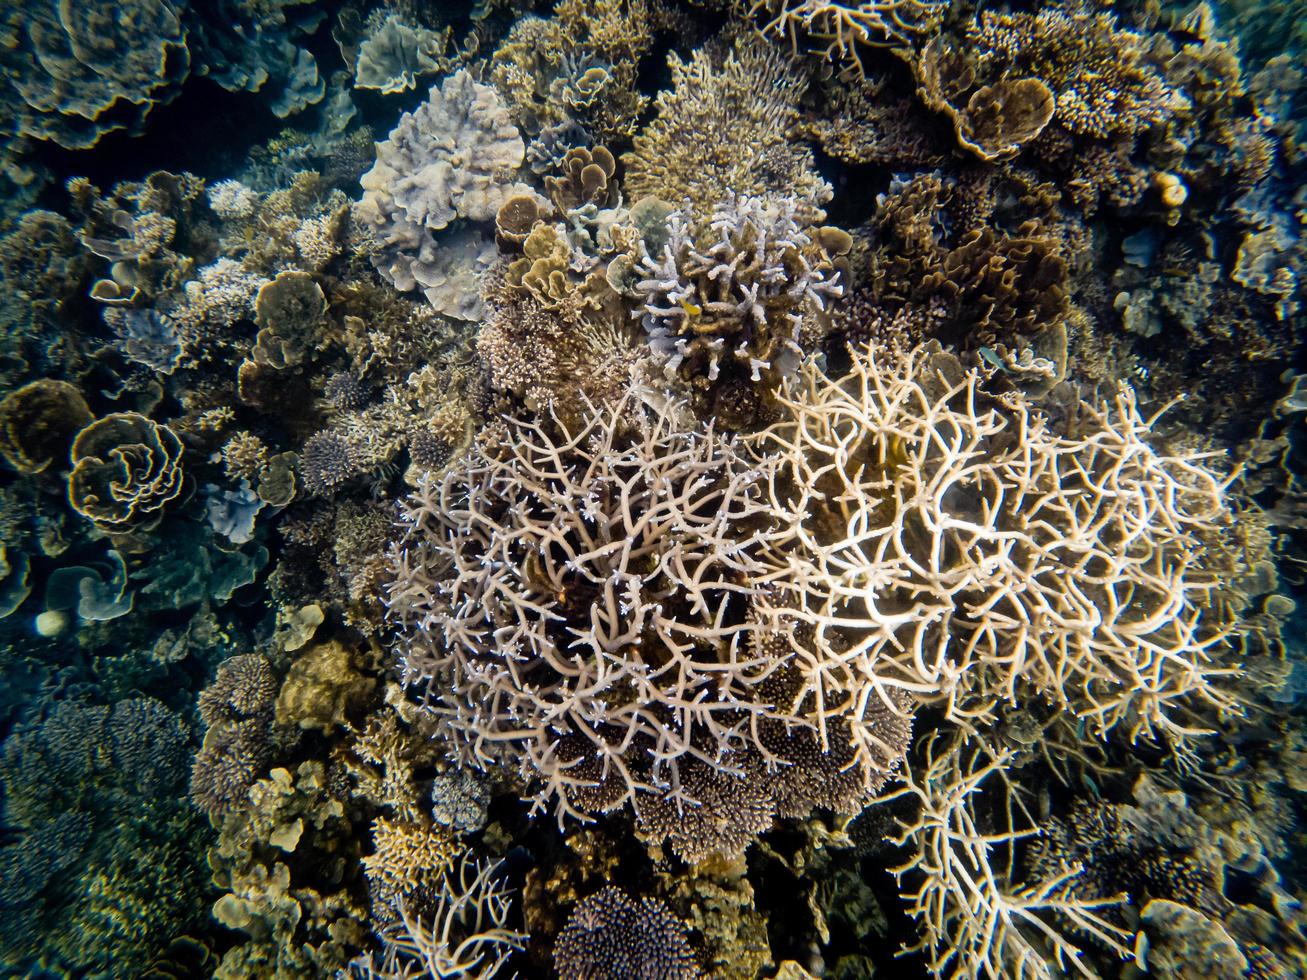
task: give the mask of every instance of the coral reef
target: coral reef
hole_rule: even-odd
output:
[[[400,0],[44,0],[0,13],[0,709],[0,975],[19,977],[714,977],[720,980],[917,975],[963,979],[1305,976],[1304,493],[1307,78],[1293,4],[1040,1],[1003,5],[916,0],[479,0],[449,5]]]

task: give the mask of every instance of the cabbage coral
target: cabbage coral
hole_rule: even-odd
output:
[[[964,724],[989,718],[996,704],[1040,697],[1087,720],[1101,734],[1119,726],[1132,737],[1189,734],[1195,708],[1236,709],[1233,695],[1220,686],[1228,610],[1211,596],[1220,583],[1219,552],[1204,545],[1230,521],[1224,483],[1202,455],[1162,453],[1149,443],[1149,425],[1126,388],[1101,405],[1085,402],[1058,432],[1018,395],[995,401],[981,391],[982,376],[943,352],[922,349],[878,361],[867,349],[853,352],[852,373],[835,381],[810,364],[781,400],[791,417],[755,437],[756,452],[785,460],[767,473],[767,504],[781,527],[768,543],[771,571],[755,581],[773,587],[775,622],[797,624],[794,646],[806,688],[821,706],[815,717],[847,712],[848,697],[861,704],[902,694],[939,705],[947,719]]]

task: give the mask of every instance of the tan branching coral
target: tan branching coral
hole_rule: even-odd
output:
[[[774,616],[803,626],[794,636],[798,668],[819,706],[810,715],[820,724],[829,704],[843,715],[848,697],[863,705],[901,693],[938,704],[946,717],[961,723],[988,717],[997,703],[1039,698],[1081,717],[1100,733],[1119,727],[1128,737],[1192,735],[1196,710],[1237,711],[1235,696],[1222,685],[1230,612],[1211,598],[1222,576],[1204,541],[1218,538],[1231,521],[1224,480],[1203,455],[1168,454],[1149,445],[1149,427],[1127,388],[1105,403],[1082,403],[1062,431],[1055,431],[1017,395],[992,403],[980,395],[981,375],[945,353],[919,349],[879,360],[866,350],[854,350],[851,375],[833,380],[810,365],[783,402],[791,417],[754,438],[758,452],[782,457],[785,465],[767,473],[769,506],[781,517],[781,529],[770,541],[773,571],[754,581],[775,587]]]
[[[1135,134],[1163,122],[1189,106],[1186,95],[1170,85],[1148,59],[1145,36],[1119,28],[1112,13],[1090,13],[1070,5],[1049,7],[1036,12],[997,13],[984,10],[962,39],[937,38],[927,45],[915,62],[924,100],[937,108],[946,108],[958,124],[960,137],[967,126],[975,128],[977,90],[988,85],[1041,83],[1051,94],[1055,106],[1052,119],[1071,133],[1104,139]],[[1044,114],[1042,106],[1032,120]]]
[[[622,158],[626,169],[624,189],[632,201],[650,195],[678,204],[686,199],[705,212],[728,190],[740,195],[764,195],[781,186],[800,201],[803,218],[817,220],[825,216],[821,208],[833,195],[829,184],[818,175],[811,150],[789,138],[801,120],[798,108],[807,86],[797,64],[774,46],[755,37],[739,39],[723,53],[721,44],[696,50],[688,62],[669,54],[673,85],[656,97],[658,115],[634,139],[634,149]]]
[[[1012,850],[1018,841],[1038,831],[1028,825],[986,829],[979,816],[982,797],[999,796],[998,811],[1021,812],[1007,799],[1006,755],[990,755],[960,739],[929,739],[923,762],[904,773],[904,787],[882,800],[908,799],[917,805],[915,817],[903,826],[895,842],[910,849],[909,861],[895,869],[909,910],[923,932],[918,945],[933,976],[955,980],[1049,980],[1072,973],[1089,979],[1097,976],[1083,961],[1083,949],[1075,944],[1091,941],[1122,958],[1132,958],[1131,935],[1111,921],[1105,913],[1123,900],[1119,897],[1085,900],[1062,895],[1064,885],[1077,874],[1077,868],[1029,884],[1012,880]]]
[[[510,926],[511,897],[499,874],[499,866],[489,862],[478,863],[464,856],[457,868],[444,877],[434,895],[425,901],[402,904],[399,920],[378,930],[383,949],[381,956],[368,955],[353,962],[347,975],[362,980],[407,980],[424,977],[440,980],[444,978],[492,979],[515,951],[525,948],[528,937]]]
[[[754,0],[752,12],[763,10],[775,16],[763,28],[764,32],[788,37],[795,42],[800,30],[817,40],[827,42],[827,56],[841,58],[861,72],[863,46],[885,47],[910,44],[937,29],[948,6],[946,0],[875,0],[853,4],[833,3],[822,0]]]
[[[77,434],[70,452],[72,470],[69,476],[68,492],[71,506],[102,530],[111,533],[124,533],[158,520],[164,507],[182,491],[183,479],[181,441],[171,429],[136,413],[116,413],[97,420]]]
[[[403,678],[428,707],[462,764],[485,766],[499,759],[515,762],[533,785],[535,805],[580,818],[634,803],[642,834],[655,841],[666,838],[691,861],[717,850],[737,853],[780,812],[802,812],[835,796],[848,806],[883,782],[907,739],[900,719],[853,711],[833,726],[827,744],[819,746],[782,668],[790,647],[751,639],[761,626],[750,617],[752,584],[763,571],[749,551],[768,514],[755,500],[759,476],[713,428],[680,427],[675,404],[633,427],[631,406],[620,403],[592,413],[577,429],[514,422],[503,437],[452,467],[440,484],[418,490],[405,509],[406,533],[396,549],[390,612],[403,637]],[[850,751],[856,740],[880,750]]]

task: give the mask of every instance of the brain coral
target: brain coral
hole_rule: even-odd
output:
[[[171,429],[136,413],[115,413],[95,421],[80,432],[73,442],[70,455],[73,467],[69,477],[68,492],[71,506],[105,532],[124,533],[158,519],[164,506],[180,493],[183,484],[182,443]]]
[[[478,84],[465,69],[445,79],[439,87],[433,86],[427,102],[402,117],[388,140],[377,144],[377,162],[360,180],[365,192],[355,211],[356,220],[372,239],[375,250],[373,262],[384,277],[402,291],[416,288],[424,277],[423,268],[435,261],[438,245],[433,235],[458,218],[489,223],[509,196],[530,191],[510,178],[524,160],[525,144],[492,86]]]
[[[439,484],[420,488],[405,509],[406,532],[396,548],[389,614],[401,633],[403,678],[428,706],[462,764],[516,763],[534,784],[536,805],[583,818],[634,802],[641,833],[694,860],[714,851],[738,852],[780,812],[801,812],[834,799],[847,806],[881,783],[907,742],[904,722],[854,708],[818,743],[785,664],[789,645],[759,640],[761,626],[751,617],[753,582],[762,570],[750,552],[768,517],[756,500],[760,474],[714,429],[679,426],[675,407],[634,427],[625,420],[638,413],[629,396],[570,429],[514,422],[503,438],[453,464]],[[886,746],[881,752],[852,750],[858,742]]]

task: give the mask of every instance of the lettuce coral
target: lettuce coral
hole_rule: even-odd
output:
[[[136,413],[116,413],[97,420],[77,434],[70,452],[72,467],[68,483],[69,500],[74,509],[106,532],[123,533],[159,520],[163,508],[180,493],[183,486],[182,443],[172,430]]]

